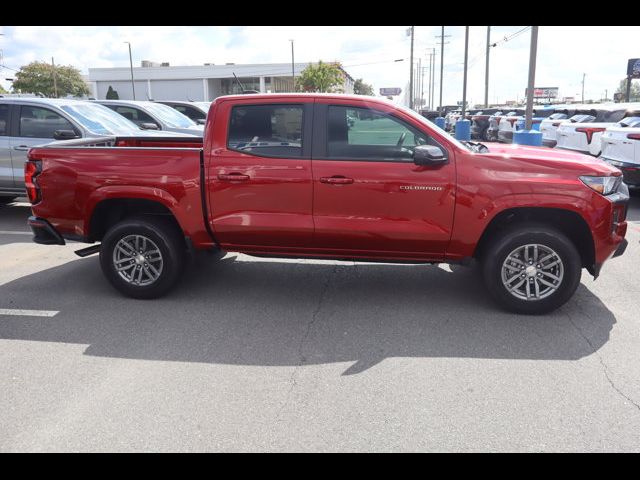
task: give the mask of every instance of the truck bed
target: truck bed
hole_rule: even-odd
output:
[[[45,146],[32,148],[29,152],[29,160],[41,160],[43,172],[36,177],[43,199],[56,198],[54,202],[39,202],[34,206],[39,216],[46,217],[51,224],[64,238],[88,242],[96,241],[91,230],[91,219],[98,204],[104,210],[110,206],[101,202],[121,203],[129,198],[139,202],[146,200],[160,203],[172,213],[185,233],[193,242],[203,246],[214,245],[206,229],[202,203],[201,177],[202,139],[195,137],[108,137],[51,143]]]

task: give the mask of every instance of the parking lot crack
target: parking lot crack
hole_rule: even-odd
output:
[[[326,279],[322,286],[319,294],[318,301],[299,343],[297,351],[300,360],[291,375],[289,382],[290,386],[283,404],[279,410],[276,418],[279,419],[282,412],[288,404],[293,391],[297,385],[297,380],[300,368],[304,366],[306,359],[303,352],[304,350],[304,346],[310,334],[313,327],[317,321],[319,315],[323,307],[324,301],[333,277],[337,271],[339,265],[334,265],[332,271],[328,274]]]
[[[609,373],[609,368],[604,361],[601,355],[598,353],[596,348],[590,340],[576,324],[567,311],[566,315],[570,323],[574,328],[590,347],[593,351],[601,366],[606,380],[617,394],[629,402],[640,412],[640,405],[622,391],[615,383],[612,379]],[[581,312],[590,318],[585,312]]]

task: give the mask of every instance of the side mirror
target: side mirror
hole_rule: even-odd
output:
[[[149,122],[147,123],[142,123],[139,125],[141,129],[146,130],[159,130],[159,129],[158,125],[154,123]]]
[[[440,147],[432,145],[420,145],[415,147],[414,152],[414,164],[422,166],[436,166],[448,163],[448,158],[446,152],[441,149]]]
[[[205,119],[201,118],[200,118],[196,120],[196,123],[199,125],[205,125],[206,123],[206,117]]]
[[[53,138],[56,140],[68,140],[73,139],[80,138],[76,133],[75,131],[71,130],[56,130],[55,132],[54,130]]]

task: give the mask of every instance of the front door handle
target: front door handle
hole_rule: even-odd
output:
[[[218,174],[217,177],[219,180],[226,181],[246,181],[250,179],[250,176],[248,175],[236,173],[233,173],[229,174]]]
[[[321,177],[320,180],[321,183],[332,184],[344,185],[345,184],[353,184],[354,180],[351,178],[349,178],[341,176],[335,176],[331,177]]]
[[[17,146],[14,146],[13,149],[17,151],[25,151],[29,150],[30,147],[26,145],[21,145]]]

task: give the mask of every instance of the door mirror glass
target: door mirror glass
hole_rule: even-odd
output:
[[[60,129],[55,131],[52,137],[56,140],[67,140],[79,138],[75,131],[71,130],[68,130]]]
[[[154,123],[146,122],[144,122],[139,124],[140,128],[144,130],[159,130],[158,125]]]
[[[416,165],[429,166],[435,166],[445,164],[449,161],[446,152],[438,146],[430,145],[417,145],[414,150],[414,162]]]

